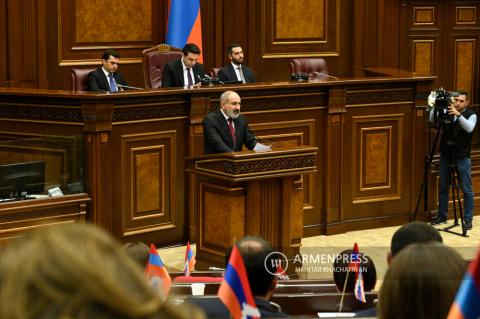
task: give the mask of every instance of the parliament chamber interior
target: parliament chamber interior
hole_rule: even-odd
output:
[[[429,221],[429,211],[436,211],[438,199],[439,154],[434,154],[424,190],[425,163],[438,130],[429,122],[428,95],[438,89],[469,92],[470,109],[478,114],[480,79],[480,5],[478,1],[350,0],[200,0],[201,56],[204,73],[200,87],[161,87],[166,63],[183,58],[182,46],[168,44],[169,1],[125,0],[113,8],[111,3],[88,0],[26,1],[0,0],[0,179],[0,243],[51,225],[87,222],[101,227],[119,241],[154,243],[158,248],[195,242],[198,269],[224,265],[225,252],[237,240],[247,235],[260,235],[291,260],[300,250],[302,238],[403,225],[415,216],[418,221]],[[241,98],[241,112],[258,140],[273,146],[269,152],[247,151],[205,154],[204,117],[221,107],[220,97],[224,91],[236,91]],[[129,84],[118,92],[88,92],[87,75],[102,65],[102,53],[109,48],[121,54],[118,68]],[[216,81],[221,67],[230,64],[226,47],[234,41],[243,48],[244,64],[254,72],[255,82],[243,83]],[[472,135],[471,174],[474,191],[480,183],[480,143],[476,129]]]

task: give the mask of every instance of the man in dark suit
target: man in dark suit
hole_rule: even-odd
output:
[[[257,142],[255,135],[252,133],[244,116],[240,114],[241,102],[240,96],[235,91],[225,91],[220,98],[220,109],[210,113],[203,120],[205,144],[205,154],[239,151],[242,150],[244,143],[248,149],[253,150]]]
[[[189,87],[198,86],[202,83],[200,79],[204,74],[203,64],[197,62],[201,53],[201,52],[198,46],[193,43],[187,43],[183,49],[183,57],[165,65],[163,72],[162,87]]]
[[[256,81],[255,76],[250,68],[244,65],[243,66],[244,58],[243,49],[239,44],[235,43],[231,43],[227,49],[228,56],[231,63],[220,70],[217,76],[220,81],[241,81],[244,83],[250,83]]]
[[[251,236],[247,236],[238,241],[236,245],[239,250],[244,262],[247,275],[251,291],[256,305],[261,314],[261,318],[281,318],[288,317],[285,313],[281,312],[280,306],[269,301],[277,284],[276,265],[273,261],[274,252],[267,241],[260,237]],[[213,297],[211,298],[191,298],[187,301],[196,305],[203,310],[208,318],[231,318],[230,313],[220,299]],[[228,264],[231,248],[226,255],[226,264]]]
[[[119,64],[120,59],[120,55],[116,51],[112,50],[108,50],[103,53],[102,58],[102,66],[97,68],[96,70],[90,72],[87,77],[87,81],[88,91],[99,92],[114,92],[121,91],[124,89],[116,85],[127,85],[126,81],[121,73],[116,72]]]

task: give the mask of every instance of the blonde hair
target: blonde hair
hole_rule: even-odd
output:
[[[107,233],[91,225],[85,224],[72,224],[64,226],[48,228],[30,233],[24,237],[9,242],[0,254],[0,318],[180,318],[169,306],[163,306],[159,297],[149,286],[139,266],[128,257],[119,244],[112,239]]]

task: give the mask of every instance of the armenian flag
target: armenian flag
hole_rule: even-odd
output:
[[[200,0],[169,0],[169,12],[167,26],[166,43],[177,48],[183,48],[186,43],[195,43],[202,51],[202,36],[201,23]],[[202,55],[200,55],[199,62],[203,61]]]
[[[171,285],[171,279],[166,268],[163,263],[156,249],[154,244],[150,245],[149,259],[145,269],[145,274],[149,280],[152,287],[156,289],[160,292],[163,299],[167,298]]]
[[[354,294],[357,300],[362,301],[360,302],[366,303],[362,271],[360,264],[361,263],[359,253],[359,248],[357,243],[355,243],[354,246],[352,256],[349,267],[350,271],[354,271],[355,273],[355,277]],[[348,279],[348,274],[347,277]]]
[[[231,254],[225,275],[218,292],[218,296],[229,310],[231,315],[234,319],[247,318],[260,318],[260,313],[256,305],[251,291],[244,263],[241,255],[237,247],[234,246]]]
[[[192,270],[194,270],[194,267],[196,262],[195,257],[192,250],[191,249],[189,241],[187,244],[185,255],[184,275],[186,276],[190,276]]]
[[[479,262],[480,256],[480,249],[475,260],[471,262],[464,277],[451,308],[447,318],[450,319],[475,319],[480,317],[480,266]]]

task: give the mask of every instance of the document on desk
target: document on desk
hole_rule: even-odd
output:
[[[253,150],[259,152],[267,151],[271,151],[271,145],[267,145],[257,142],[257,144],[255,146]]]
[[[319,312],[317,314],[319,318],[350,318],[355,317],[355,313],[351,312]]]

